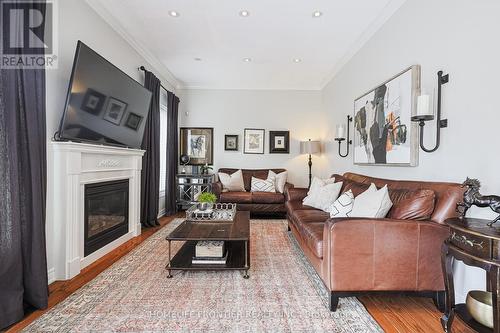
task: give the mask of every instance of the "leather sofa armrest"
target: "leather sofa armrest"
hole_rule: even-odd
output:
[[[323,265],[324,279],[331,291],[374,290],[438,291],[444,289],[440,260],[442,243],[449,235],[449,227],[430,221],[358,218],[335,218],[327,220],[324,226],[323,243]]]
[[[295,187],[291,188],[286,188],[285,193],[285,197],[286,201],[302,201],[307,195],[308,189],[306,188],[298,188]]]
[[[283,194],[286,196],[286,194],[290,188],[291,189],[294,188],[294,185],[290,183],[286,182],[284,188]]]
[[[212,191],[216,196],[218,201],[219,199],[220,201],[220,196],[222,192],[223,188],[223,186],[221,182],[219,181],[212,183]]]

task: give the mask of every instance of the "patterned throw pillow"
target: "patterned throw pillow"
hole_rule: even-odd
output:
[[[329,210],[331,218],[349,217],[353,207],[354,201],[354,196],[351,190],[348,191],[339,196],[337,200],[330,206]]]
[[[268,175],[268,180],[274,180],[276,189],[278,193],[284,193],[284,190],[287,179],[287,171],[283,171],[283,172],[277,174],[275,173],[271,170],[269,170]]]
[[[258,178],[252,177],[251,180],[251,192],[271,192],[275,193],[276,191],[274,180],[270,179],[263,180]]]

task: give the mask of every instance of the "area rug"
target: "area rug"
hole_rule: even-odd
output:
[[[251,266],[249,279],[244,279],[240,271],[174,272],[171,279],[166,279],[167,243],[164,237],[182,221],[176,219],[149,238],[139,246],[27,327],[28,332],[260,332],[384,332],[356,298],[342,298],[336,313],[328,310],[328,295],[320,279],[302,254],[293,237],[287,232],[285,220],[251,220]],[[174,252],[180,247],[181,243],[173,241],[172,248]]]

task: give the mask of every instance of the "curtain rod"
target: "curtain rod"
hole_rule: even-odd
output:
[[[137,69],[140,71],[144,71],[145,73],[146,69],[144,66],[141,66]],[[161,80],[160,79],[160,84],[161,88],[162,88],[168,92],[169,90],[161,84]]]

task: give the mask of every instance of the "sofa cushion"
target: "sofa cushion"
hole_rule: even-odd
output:
[[[285,199],[283,194],[279,193],[271,192],[252,192],[252,202],[255,203],[273,204],[280,203],[284,203]]]
[[[393,206],[386,217],[396,219],[404,219],[425,220],[430,219],[435,207],[435,195],[434,191],[425,189],[421,190],[394,189],[389,191],[389,195],[393,203]]]
[[[342,185],[341,193],[345,193],[349,190],[351,190],[354,196],[355,197],[364,192],[370,187],[370,184],[364,184],[356,182],[339,175],[334,175],[331,177],[334,177],[336,181],[341,182],[343,182],[343,187]]]
[[[252,203],[252,193],[248,192],[222,192],[220,196],[220,202],[227,203]]]
[[[303,240],[316,257],[323,258],[323,237],[324,223],[320,222],[312,222],[314,223],[301,224],[298,228],[300,233]]]
[[[300,221],[299,223],[323,222],[330,218],[330,217],[329,213],[316,209],[312,209],[310,210],[300,210],[294,211],[292,212],[292,216],[296,221]]]

